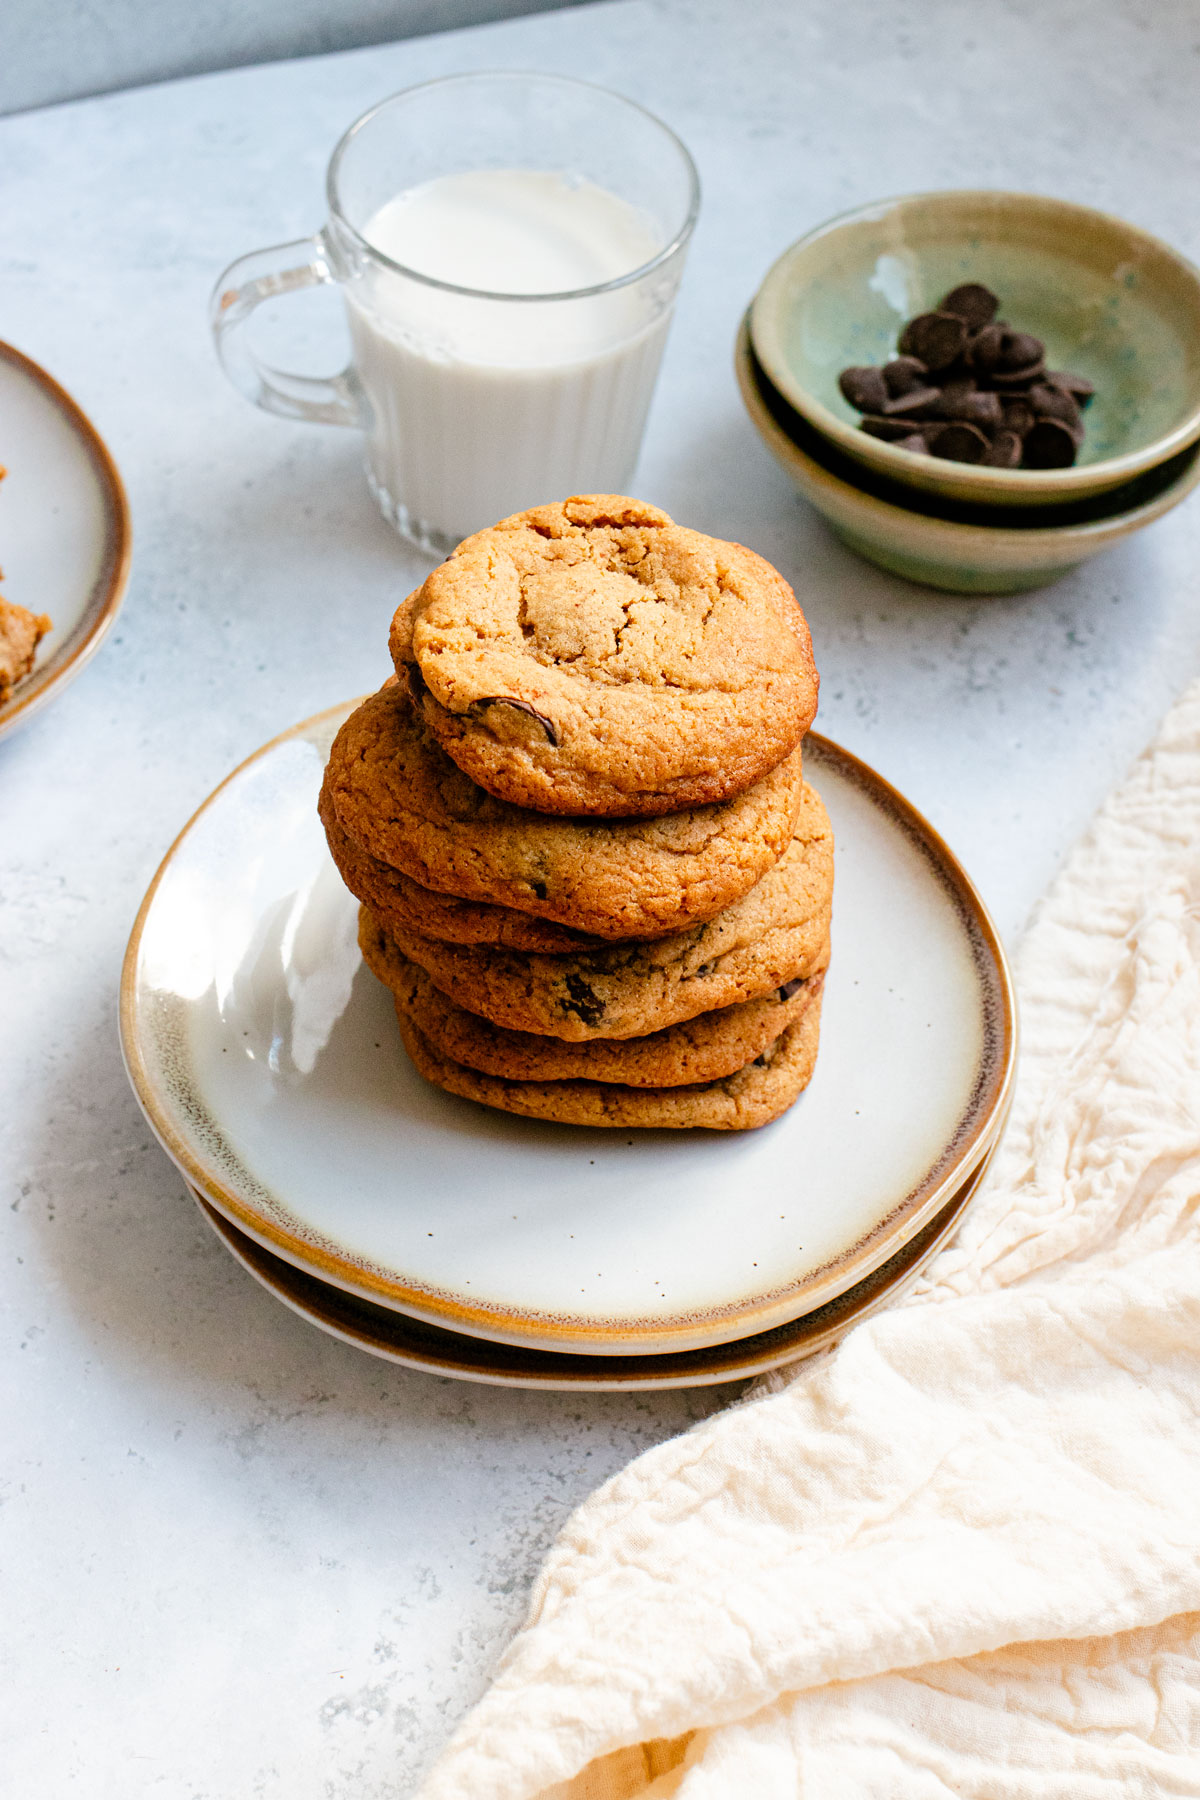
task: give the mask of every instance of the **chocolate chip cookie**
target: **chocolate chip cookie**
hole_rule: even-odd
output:
[[[581,1080],[549,1082],[506,1080],[478,1072],[440,1054],[399,1005],[397,1014],[405,1045],[418,1071],[429,1081],[447,1091],[495,1109],[556,1122],[597,1127],[630,1128],[745,1130],[767,1124],[788,1110],[811,1078],[818,1050],[821,994],[815,986],[799,1019],[749,1065],[720,1080],[692,1086],[641,1088]]]
[[[741,794],[724,802],[656,818],[609,820],[555,817],[532,812],[491,796],[469,779],[430,737],[401,687],[391,684],[370,698],[344,724],[333,743],[328,768],[328,796],[339,824],[359,847],[426,888],[513,909],[609,940],[675,933],[716,914],[748,892],[787,849],[800,807],[803,783],[799,748]]]
[[[823,974],[790,983],[760,998],[703,1015],[638,1038],[566,1042],[552,1037],[504,1029],[460,1007],[435,987],[426,972],[404,956],[379,923],[364,907],[360,922],[360,942],[367,965],[392,991],[398,1009],[410,1018],[434,1053],[485,1074],[509,1080],[532,1081],[588,1080],[644,1088],[691,1085],[727,1077],[767,1050],[801,1014]]]
[[[833,872],[833,840],[828,818],[816,793],[807,787],[789,850],[749,893],[703,924],[659,940],[612,943],[597,949],[550,955],[446,943],[400,928],[389,933],[403,954],[426,971],[436,987],[466,1009],[509,1029],[569,1040],[640,1037],[700,1014],[757,998],[819,971],[828,961]]]
[[[506,907],[460,898],[427,888],[362,850],[342,828],[334,811],[327,774],[317,805],[333,860],[348,889],[371,909],[384,927],[414,930],[432,938],[462,944],[488,944],[514,950],[557,952],[598,946],[604,940]]]
[[[465,540],[396,613],[390,640],[394,659],[435,739],[472,780],[503,800],[549,813],[598,816],[651,816],[717,803],[753,785],[797,746],[816,712],[817,682],[807,625],[790,587],[770,564],[747,548],[688,530],[654,507],[620,496],[579,496],[515,515]]]

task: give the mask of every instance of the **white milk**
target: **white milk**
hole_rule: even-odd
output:
[[[397,195],[374,214],[362,234],[383,255],[437,279],[488,293],[455,294],[374,265],[346,290],[357,372],[371,406],[367,466],[382,505],[398,524],[442,548],[514,511],[575,492],[624,490],[634,468],[670,314],[671,288],[654,276],[593,298],[557,301],[501,297],[555,293],[603,284],[645,265],[661,246],[648,220],[628,203],[595,185],[538,170],[481,170],[442,177]]]

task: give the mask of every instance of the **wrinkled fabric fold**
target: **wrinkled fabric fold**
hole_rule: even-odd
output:
[[[1017,962],[1023,1053],[1012,1120],[996,1162],[961,1231],[900,1305],[861,1324],[823,1358],[771,1375],[746,1401],[637,1459],[575,1512],[546,1560],[526,1624],[420,1792],[423,1800],[772,1800],[776,1798],[1060,1800],[1200,1794],[1200,683],[1188,690],[1069,861],[1033,920]]]

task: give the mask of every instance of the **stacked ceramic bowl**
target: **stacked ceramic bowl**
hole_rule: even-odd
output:
[[[1043,585],[1169,511],[1200,482],[1200,271],[1154,237],[1100,212],[1044,197],[991,191],[928,193],[880,203],[834,219],[792,245],[770,269],[743,322],[735,356],[743,398],[760,435],[799,489],[846,544],[871,561],[915,581],[959,592],[1004,593]],[[1005,318],[1044,342],[1048,367],[1076,371],[1095,389],[1074,465],[1041,469],[983,466],[920,453],[868,433],[838,384],[844,369],[884,364],[895,355],[905,323],[963,284],[981,284],[1002,298]]]

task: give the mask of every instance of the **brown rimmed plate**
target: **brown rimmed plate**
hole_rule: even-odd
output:
[[[745,1339],[811,1313],[873,1274],[941,1213],[996,1140],[1007,1107],[1015,1056],[1015,1008],[1005,956],[977,893],[940,837],[884,779],[824,738],[809,736],[806,767],[830,811],[838,841],[832,968],[826,985],[820,1060],[811,1086],[782,1120],[754,1133],[586,1131],[495,1113],[428,1087],[403,1054],[388,994],[360,964],[355,907],[330,862],[314,807],[329,743],[350,708],[344,705],[292,729],[251,757],[205,802],[167,855],[137,917],[122,977],[121,1032],[128,1071],[149,1122],[191,1185],[244,1234],[316,1278],[445,1330],[532,1348],[587,1355],[660,1355]]]
[[[373,1355],[426,1373],[494,1385],[558,1391],[648,1391],[718,1384],[752,1378],[828,1348],[851,1327],[900,1297],[957,1229],[994,1155],[995,1145],[947,1205],[905,1247],[862,1282],[808,1315],[760,1334],[703,1349],[628,1356],[574,1354],[534,1349],[451,1332],[366,1300],[321,1280],[270,1252],[236,1227],[192,1189],[198,1207],[222,1243],[258,1282],[293,1311],[326,1332]]]
[[[8,470],[0,485],[0,597],[51,618],[54,628],[40,643],[34,668],[0,708],[0,737],[24,721],[83,669],[117,616],[127,580],[131,553],[131,523],[124,487],[111,456],[93,425],[67,392],[39,365],[11,346],[0,342],[0,462]]]

